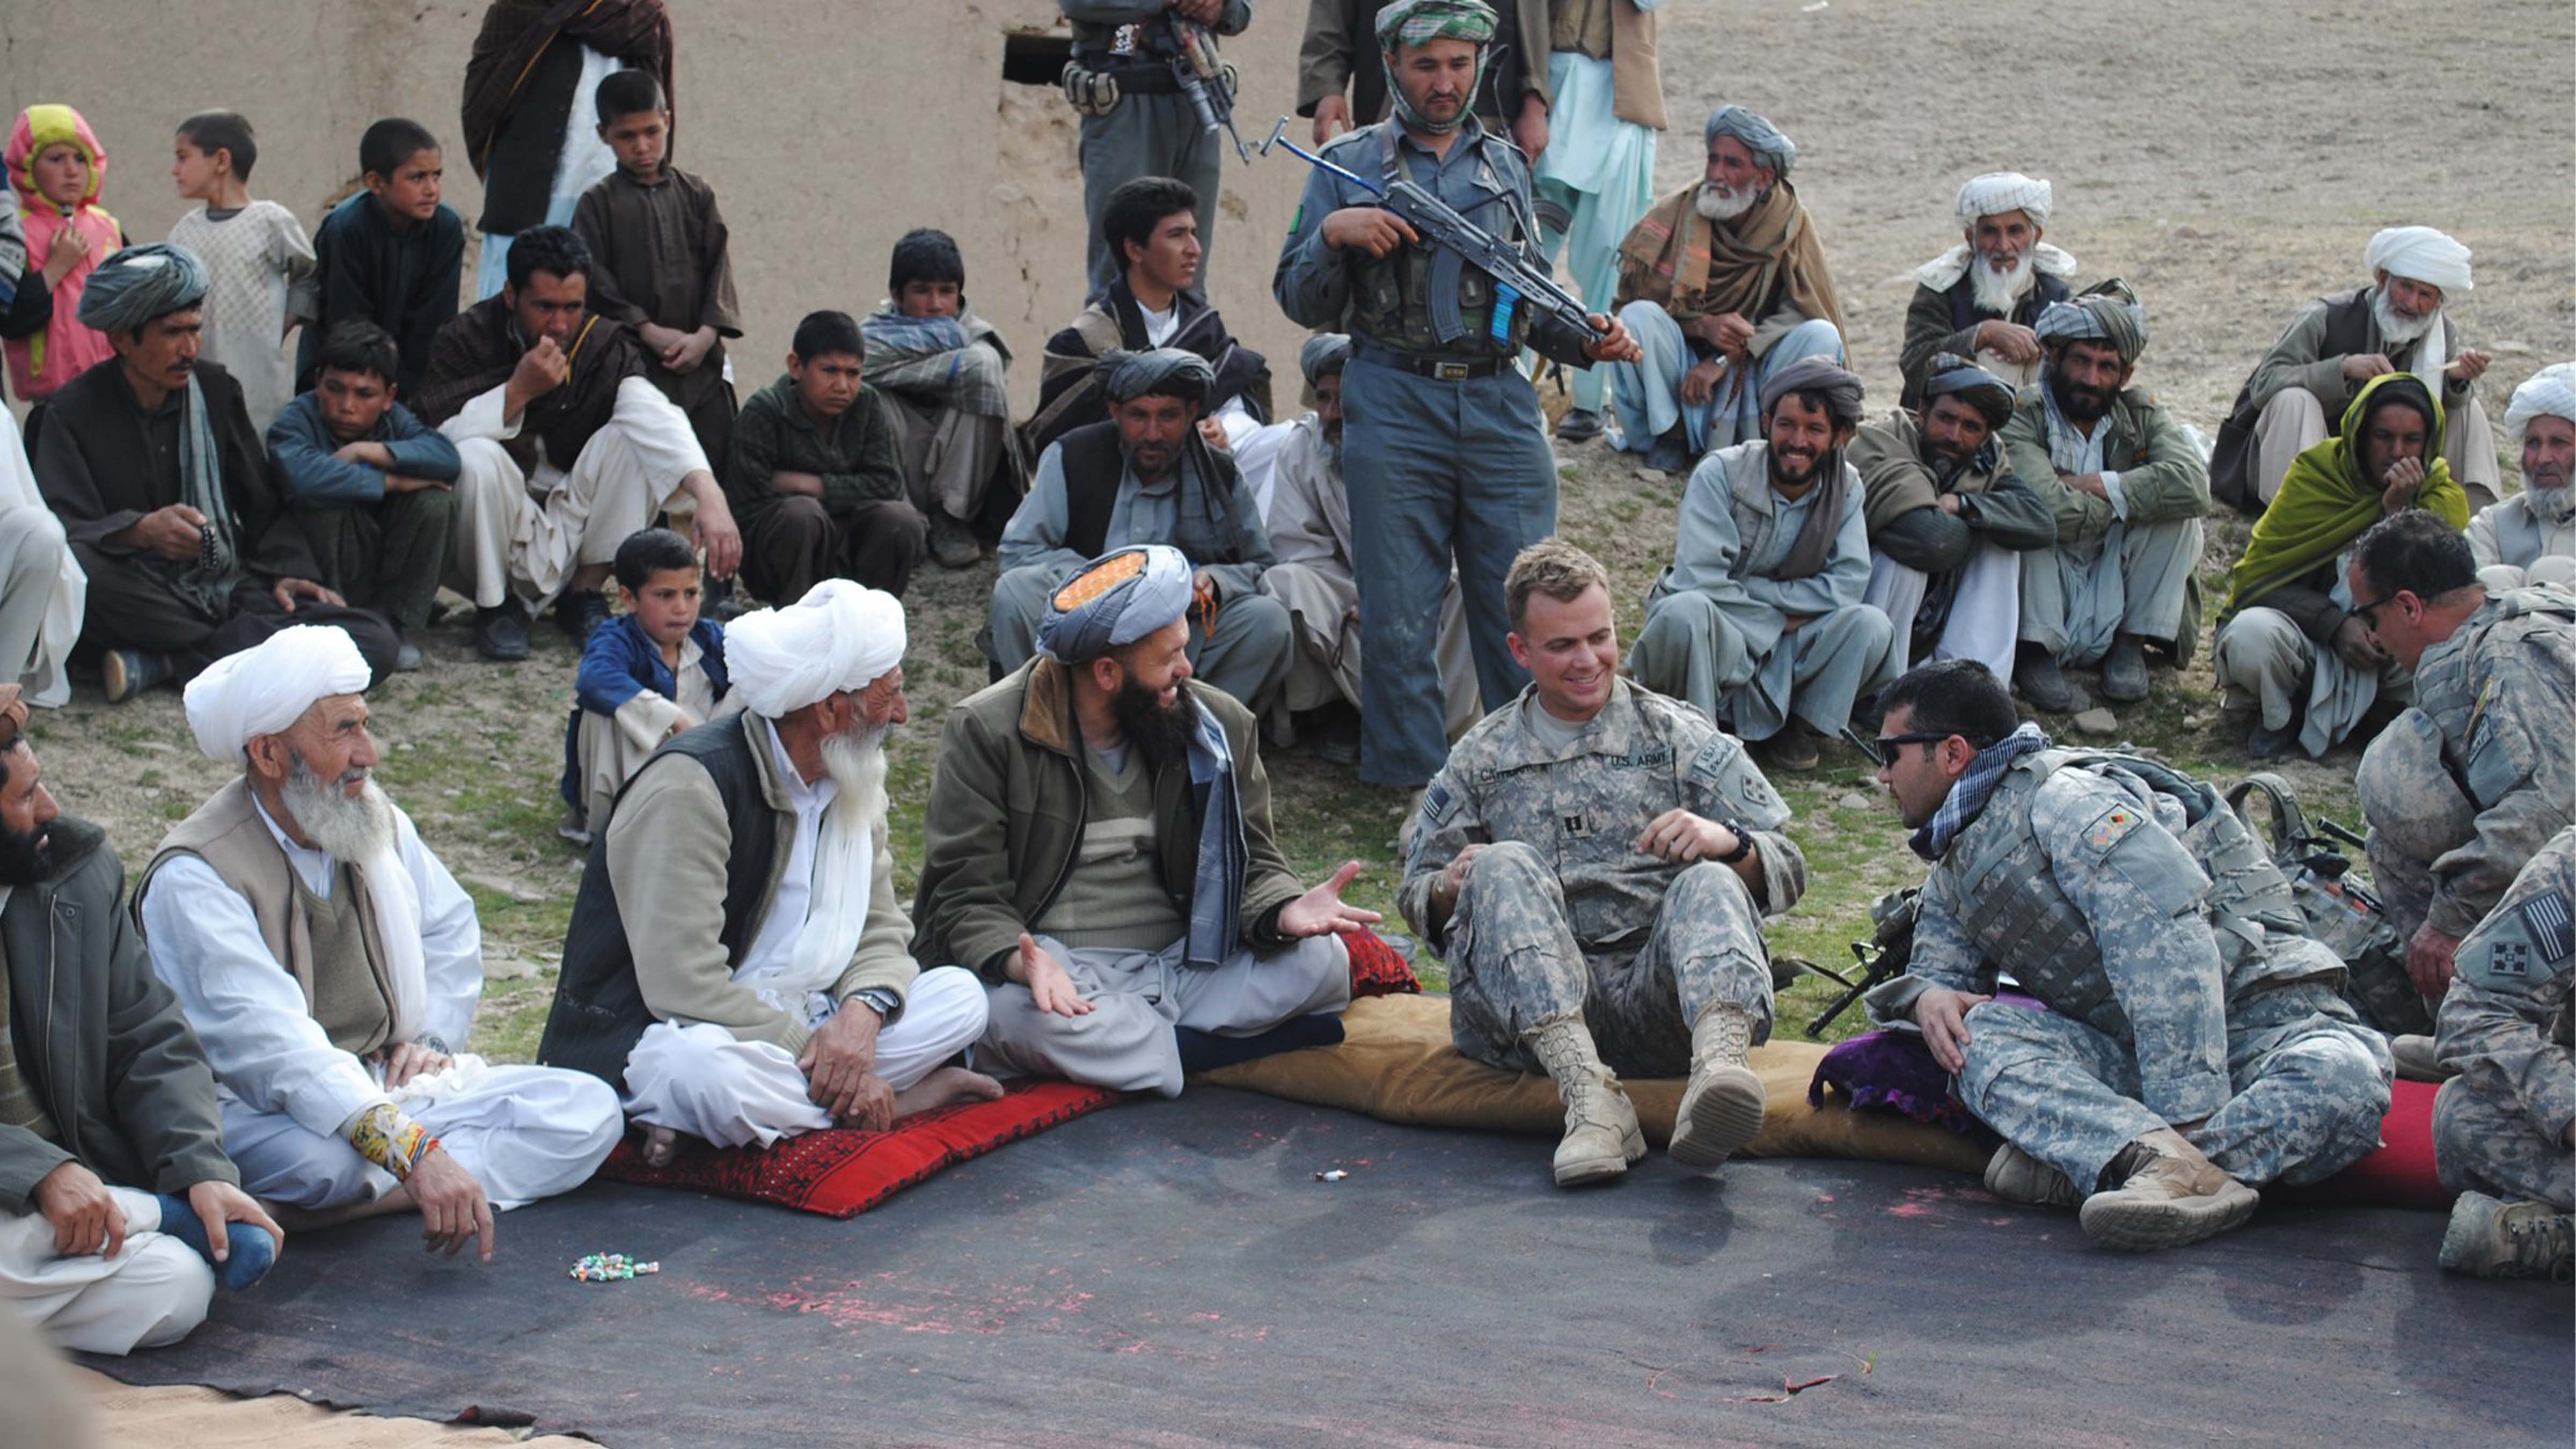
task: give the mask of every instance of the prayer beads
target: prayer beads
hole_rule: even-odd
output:
[[[588,1254],[573,1265],[568,1276],[582,1282],[626,1281],[641,1276],[659,1274],[659,1262],[640,1262],[622,1254]]]

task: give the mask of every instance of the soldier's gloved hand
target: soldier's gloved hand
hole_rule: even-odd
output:
[[[1962,992],[1936,986],[1928,988],[1917,997],[1913,1014],[1936,1061],[1953,1076],[1964,1069],[1964,1049],[1970,1037],[1963,1017],[1975,1006],[1993,1000],[1989,995]]]

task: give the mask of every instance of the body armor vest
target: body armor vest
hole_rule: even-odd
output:
[[[2056,884],[2047,856],[2033,833],[2031,817],[2039,786],[2058,769],[2115,767],[2181,804],[2188,824],[2179,839],[2203,872],[2200,893],[2228,980],[2235,982],[2250,955],[2261,950],[2265,929],[2304,935],[2304,923],[2286,877],[2217,791],[2165,767],[2135,757],[2053,749],[2032,753],[2015,762],[1985,808],[1954,845],[1948,861],[1957,887],[1958,921],[1984,958],[1981,989],[1991,991],[1995,976],[2005,972],[2051,1008],[2126,1042],[2132,1038],[2090,922]]]
[[[1349,330],[1371,345],[1418,356],[1475,359],[1517,357],[1529,329],[1530,308],[1514,305],[1499,337],[1494,327],[1495,285],[1492,277],[1447,250],[1427,243],[1402,246],[1381,259],[1356,253],[1352,266]],[[1508,183],[1481,150],[1492,138],[1479,129],[1460,136],[1457,144],[1480,148],[1476,163],[1480,185],[1505,202],[1509,225],[1493,229],[1499,238],[1527,246],[1537,230],[1526,199]],[[1449,343],[1441,342],[1433,320],[1433,285],[1444,278],[1454,287],[1466,334]],[[1378,131],[1378,165],[1385,184],[1407,179],[1399,148],[1400,124],[1390,119]],[[1452,203],[1460,212],[1483,227],[1480,205]]]
[[[2576,642],[2576,597],[2548,586],[2504,591],[2490,595],[2499,612],[2491,621],[2463,626],[2480,630],[2435,666],[2416,676],[2416,706],[2440,729],[2446,761],[2479,811],[2492,808],[2498,801],[2481,797],[2468,785],[2464,755],[2471,718],[2497,658],[2508,655],[2534,636],[2557,635],[2563,652]]]

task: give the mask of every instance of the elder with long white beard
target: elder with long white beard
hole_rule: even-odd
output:
[[[1704,129],[1707,162],[1702,181],[1663,198],[1630,231],[1621,249],[1617,314],[1643,351],[1640,359],[1607,364],[1620,448],[1647,455],[1647,467],[1685,473],[1705,453],[1761,437],[1759,397],[1774,375],[1810,358],[1844,362],[1843,321],[1823,245],[1789,178],[1798,147],[1766,119],[1738,105],[1713,111]]]
[[[338,627],[296,626],[208,668],[186,690],[188,721],[206,755],[245,769],[167,836],[134,892],[155,969],[176,995],[221,1085],[224,1140],[247,1189],[302,1227],[391,1212],[419,1212],[428,1248],[451,1255],[472,1242],[491,1260],[495,1214],[569,1189],[586,1180],[617,1142],[621,1124],[613,1092],[581,1075],[529,1066],[494,1066],[466,1050],[485,974],[474,904],[372,777],[378,756],[365,695],[371,671]]]
[[[2393,371],[2411,372],[2436,392],[2446,423],[2437,448],[2476,510],[2496,501],[2502,489],[2494,435],[2474,387],[2492,361],[2489,352],[2465,345],[2449,308],[2472,290],[2471,250],[2450,236],[2427,225],[2379,230],[2364,248],[2369,285],[2324,295],[2304,305],[2254,369],[2230,410],[2209,465],[2213,496],[2256,514],[2270,503],[2297,454],[2337,435],[2350,402],[2370,379]]]
[[[1973,177],[1961,186],[1953,205],[1962,240],[1917,269],[1899,360],[1905,381],[1899,404],[1910,411],[1922,405],[1922,377],[1933,357],[1947,352],[1968,359],[2015,387],[2027,387],[2038,379],[2043,352],[2033,326],[2040,311],[2051,303],[2068,299],[2076,258],[2043,240],[2053,212],[2052,183],[2015,172],[1992,172]]]
[[[793,606],[743,615],[726,628],[726,657],[742,715],[708,722],[665,743],[622,793],[596,843],[568,931],[556,998],[538,1051],[541,1062],[586,1071],[621,1089],[627,1114],[646,1130],[646,1160],[667,1162],[684,1136],[728,1148],[836,1126],[881,1129],[913,1111],[1001,1094],[992,1079],[947,1063],[984,1033],[985,995],[971,974],[953,967],[921,971],[907,947],[913,930],[895,891],[887,819],[885,734],[908,717],[900,662],[907,641],[902,606],[891,594],[828,578]]]

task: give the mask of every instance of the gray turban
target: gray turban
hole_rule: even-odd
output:
[[[1762,387],[1759,398],[1760,410],[1767,416],[1781,397],[1797,392],[1820,392],[1825,396],[1828,414],[1837,427],[1856,427],[1863,418],[1864,385],[1860,377],[1824,357],[1809,357],[1776,372]]]
[[[1166,544],[1117,549],[1090,563],[1049,596],[1047,613],[1039,631],[1039,644],[1058,659],[1071,664],[1085,663],[1115,648],[1136,641],[1186,616],[1193,598],[1192,569],[1186,555]]]
[[[1160,348],[1147,351],[1110,351],[1099,359],[1106,394],[1113,403],[1124,403],[1157,392],[1203,402],[1216,379],[1212,366],[1197,354],[1177,348]]]
[[[2050,303],[2035,320],[2033,330],[2043,342],[2062,340],[2104,341],[2115,347],[2125,364],[2133,364],[2146,346],[2148,334],[2142,305],[2122,279],[2114,278],[2097,284],[2070,300]]]
[[[1322,377],[1341,372],[1346,365],[1353,349],[1352,339],[1344,334],[1326,333],[1311,337],[1302,345],[1299,355],[1299,366],[1308,384],[1313,385]]]
[[[1980,412],[1990,429],[1999,429],[2009,420],[2018,399],[2015,388],[1997,375],[1954,353],[1942,352],[1930,359],[1922,376],[1922,394],[1927,404],[1932,398],[1956,394]]]
[[[1711,114],[1705,126],[1704,143],[1711,145],[1722,135],[1742,142],[1758,161],[1784,179],[1790,174],[1797,152],[1795,143],[1765,118],[1743,107],[1730,104],[1720,107]]]
[[[100,263],[84,285],[77,313],[78,322],[95,330],[110,333],[134,330],[162,316],[201,304],[208,290],[208,273],[199,258],[183,247],[157,243],[122,248]]]

